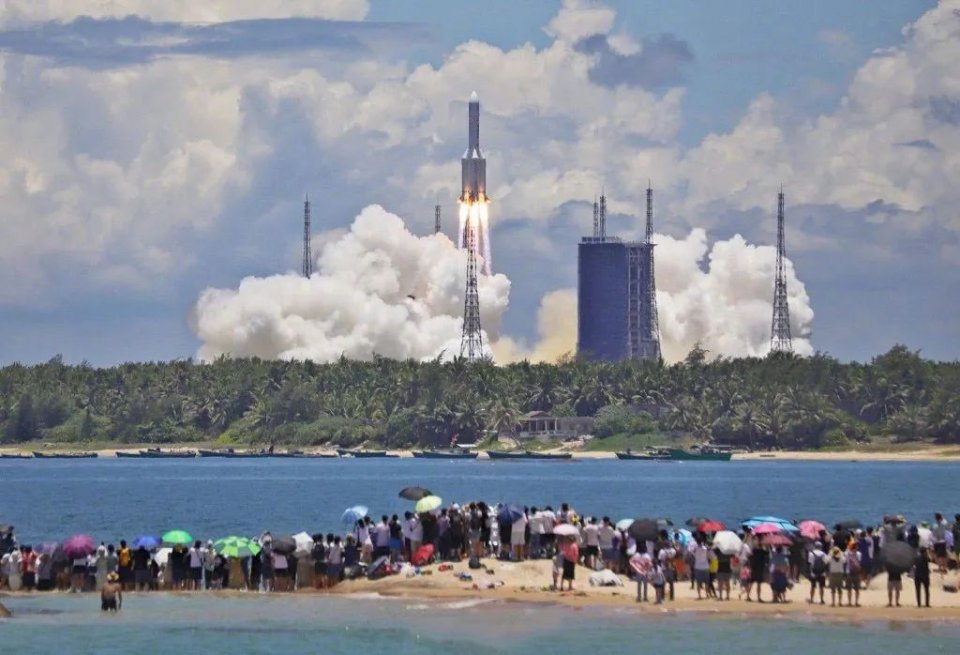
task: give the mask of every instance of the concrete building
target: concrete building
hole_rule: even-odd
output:
[[[594,417],[579,417],[553,416],[543,411],[534,411],[523,415],[519,420],[517,439],[521,440],[536,439],[545,441],[580,437],[592,433],[594,422]]]

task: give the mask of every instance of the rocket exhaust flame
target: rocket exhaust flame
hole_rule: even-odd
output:
[[[468,224],[472,228],[473,238],[472,242],[475,255],[482,259],[482,272],[487,275],[492,275],[492,261],[489,232],[489,202],[484,198],[475,202],[461,201],[459,212],[458,246],[462,249],[467,248],[466,233]]]

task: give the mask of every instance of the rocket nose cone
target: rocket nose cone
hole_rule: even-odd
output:
[[[470,102],[479,102],[479,97],[476,91],[473,91],[470,96]]]

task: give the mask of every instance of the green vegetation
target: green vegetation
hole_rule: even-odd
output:
[[[708,362],[704,351],[695,348],[684,362],[669,366],[635,363],[609,364],[570,360],[555,365],[523,363],[500,367],[488,363],[396,361],[378,358],[368,363],[344,359],[328,364],[226,358],[206,365],[189,362],[126,364],[108,369],[64,365],[59,358],[38,366],[11,365],[0,369],[0,440],[7,445],[43,441],[71,444],[106,442],[117,444],[211,442],[224,444],[357,445],[368,443],[390,447],[447,445],[455,434],[461,442],[481,442],[500,432],[512,433],[523,413],[538,409],[560,415],[597,416],[595,449],[632,447],[707,440],[748,448],[837,449],[871,441],[960,443],[960,363],[931,362],[899,345],[868,364],[845,364],[822,354],[808,358],[778,355],[765,358],[724,359]]]

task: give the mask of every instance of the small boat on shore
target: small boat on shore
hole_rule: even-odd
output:
[[[33,457],[39,459],[82,459],[97,458],[98,456],[96,452],[73,452],[51,453],[45,453],[37,451],[33,451]]]
[[[572,453],[547,453],[528,451],[486,451],[487,456],[492,460],[571,460],[573,457]]]
[[[0,459],[33,459],[33,455],[24,453],[10,453],[6,454],[0,454]]]
[[[341,457],[368,458],[396,458],[400,456],[396,454],[391,454],[384,450],[360,450],[338,449],[337,452]]]
[[[669,451],[661,449],[639,452],[635,452],[629,449],[626,451],[616,452],[617,459],[624,460],[653,461],[668,461],[672,459]]]
[[[668,449],[671,460],[682,461],[730,461],[732,457],[732,451],[725,449],[709,446],[700,446],[692,450],[676,449]]]
[[[233,449],[219,450],[211,450],[199,449],[197,454],[201,457],[239,458],[264,458],[269,456],[269,454],[261,451],[234,451]]]
[[[339,458],[339,455],[336,453],[324,452],[308,453],[300,452],[291,456],[297,458],[320,459]]]
[[[454,450],[442,450],[412,451],[413,458],[434,459],[477,459],[478,453],[465,450],[456,449]]]

